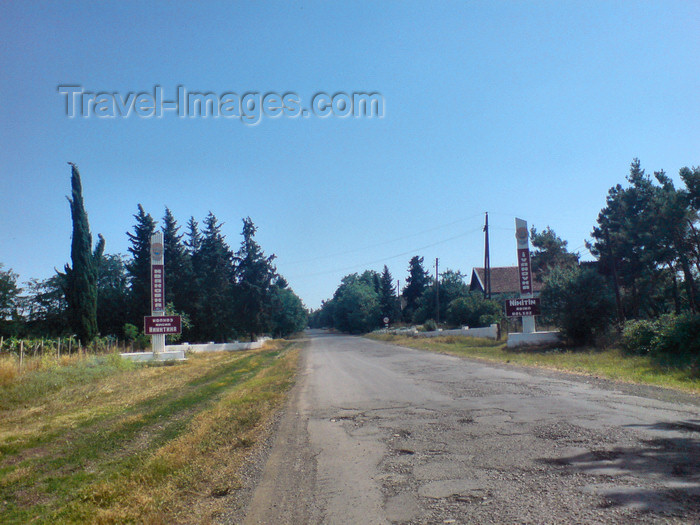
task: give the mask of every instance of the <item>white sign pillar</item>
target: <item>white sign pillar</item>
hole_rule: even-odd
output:
[[[529,233],[526,221],[518,218],[515,218],[518,261],[518,269],[521,295],[521,299],[529,299],[533,297],[532,281],[533,283],[530,260],[529,243]],[[523,333],[534,333],[536,330],[534,316],[522,316]]]
[[[156,232],[151,237],[151,316],[165,316],[165,311],[164,255],[163,232]],[[160,335],[152,335],[152,349],[154,357],[165,350],[165,334]]]

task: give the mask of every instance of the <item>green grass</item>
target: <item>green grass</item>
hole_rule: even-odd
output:
[[[247,449],[256,442],[264,422],[280,404],[293,381],[298,351],[292,343],[276,341],[259,350],[237,353],[190,355],[187,362],[171,366],[137,366],[114,357],[26,373],[0,388],[0,523],[176,523],[185,520],[195,507],[203,521],[221,506],[220,500],[211,497],[212,492],[223,494],[236,489],[236,471]]]
[[[135,369],[137,366],[133,361],[121,359],[118,353],[99,356],[88,356],[83,359],[76,359],[68,360],[69,366],[62,366],[57,360],[50,358],[40,358],[41,366],[31,372],[18,377],[0,388],[0,410],[5,410],[22,404],[29,403],[70,386],[89,384],[104,377]]]
[[[661,386],[698,394],[700,390],[700,376],[686,362],[670,359],[662,360],[647,356],[630,356],[615,348],[601,350],[588,348],[572,350],[564,348],[532,349],[515,350],[506,348],[505,342],[485,339],[449,336],[445,337],[425,338],[400,336],[389,334],[370,334],[369,338],[418,349],[497,362],[537,367],[602,377],[626,382]]]

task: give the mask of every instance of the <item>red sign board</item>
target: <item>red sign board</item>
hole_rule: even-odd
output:
[[[151,264],[151,293],[152,303],[151,312],[160,312],[165,311],[164,279],[164,264]]]
[[[524,299],[514,299],[506,300],[506,317],[513,317],[532,316],[541,315],[540,298],[526,298]]]
[[[518,268],[520,288],[521,294],[529,294],[533,292],[532,287],[532,280],[529,248],[520,248],[517,250],[518,262]]]
[[[145,335],[164,335],[181,334],[181,316],[146,316],[144,319],[144,331]]]

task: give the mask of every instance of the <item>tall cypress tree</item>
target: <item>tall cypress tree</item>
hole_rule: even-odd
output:
[[[73,227],[72,232],[71,255],[72,266],[65,264],[65,273],[61,275],[62,285],[69,308],[71,326],[80,341],[84,344],[90,343],[97,335],[98,331],[97,320],[97,287],[98,265],[103,253],[105,242],[100,234],[96,248],[92,251],[92,238],[89,227],[88,219],[83,200],[81,179],[77,166],[69,162],[71,166],[71,197],[67,198],[69,202]]]
[[[131,245],[128,249],[132,256],[132,260],[126,265],[130,280],[130,321],[137,326],[142,326],[143,317],[150,314],[150,244],[151,238],[156,228],[156,222],[151,216],[145,212],[141,204],[138,204],[138,213],[134,215],[136,222],[133,233],[127,232]]]

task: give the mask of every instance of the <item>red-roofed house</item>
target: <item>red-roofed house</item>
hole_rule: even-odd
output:
[[[520,294],[519,281],[519,273],[517,265],[509,267],[491,267],[491,291],[492,295],[503,294]],[[473,268],[470,285],[470,291],[484,292],[485,273],[484,268]],[[535,276],[532,285],[533,291],[535,296],[539,295],[543,285]]]

